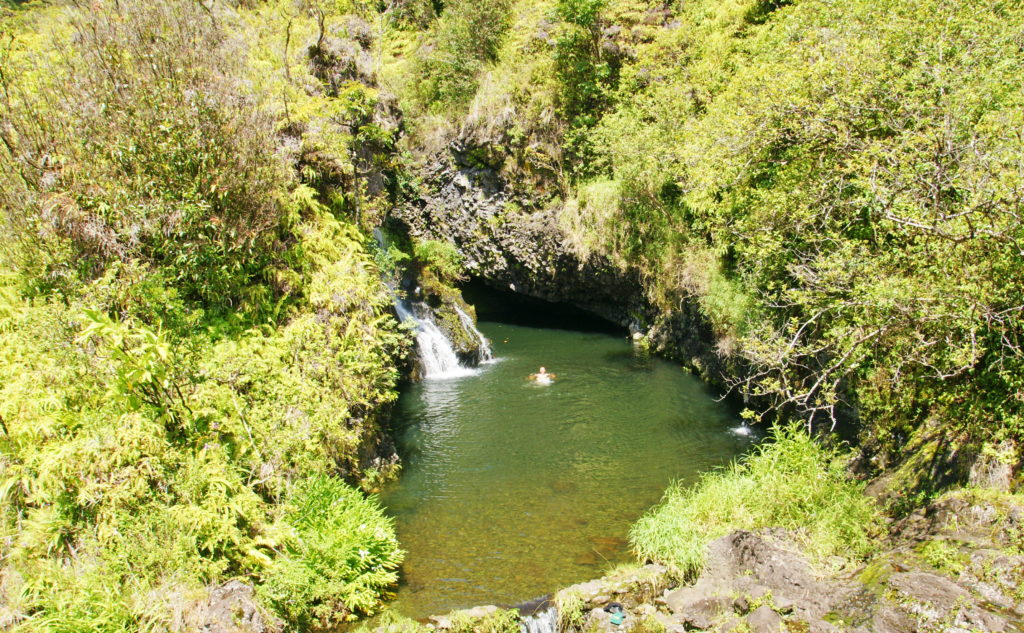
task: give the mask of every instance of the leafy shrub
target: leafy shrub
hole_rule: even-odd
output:
[[[333,477],[315,476],[298,482],[289,499],[285,520],[296,528],[296,536],[286,552],[268,568],[260,593],[296,626],[316,630],[331,630],[339,624],[360,615],[373,613],[383,592],[398,581],[397,569],[404,555],[399,548],[391,521],[385,516],[375,500],[366,498],[359,492]]]
[[[622,195],[598,222],[567,222],[583,231],[576,241],[603,244],[618,258],[647,272],[647,290],[666,297],[665,310],[694,297],[718,331],[732,333],[733,349],[751,369],[737,386],[781,416],[798,415],[814,424],[831,424],[855,407],[865,424],[864,439],[895,454],[929,420],[949,421],[950,433],[976,444],[1024,435],[1024,407],[1021,399],[1024,326],[1014,315],[1024,301],[1020,249],[1013,246],[1024,230],[1018,209],[1024,189],[1019,162],[1024,82],[1012,69],[1023,61],[1012,24],[1023,18],[1020,5],[985,6],[899,0],[884,5],[863,0],[835,4],[756,0],[725,3],[699,0],[677,4],[672,18],[680,28],[660,30],[621,67],[621,81],[594,127],[582,129],[581,146],[598,157],[595,182],[615,181]],[[584,65],[587,40],[580,30],[561,66],[573,89],[599,77]],[[718,258],[703,269],[724,271],[726,283],[687,284],[686,268],[708,251]],[[594,112],[586,91],[564,95],[567,112]],[[603,240],[588,233],[603,226]],[[744,324],[743,313],[758,315]]]
[[[294,561],[302,562],[299,587],[324,602],[347,600],[348,613],[367,613],[380,599],[398,564],[393,531],[347,487],[344,496],[350,516],[379,527],[363,540],[378,562],[352,568],[345,584],[311,561],[339,550],[348,522],[324,514],[316,539],[291,529],[279,504],[299,479],[386,477],[392,471],[383,464],[364,474],[366,449],[380,439],[380,409],[395,398],[396,363],[409,343],[390,315],[390,302],[356,228],[334,216],[304,173],[288,170],[280,157],[277,113],[301,126],[320,115],[346,120],[371,105],[376,91],[360,84],[325,105],[293,85],[312,78],[298,67],[281,68],[285,23],[297,39],[316,32],[316,15],[289,16],[293,2],[242,4],[235,11],[199,2],[102,1],[36,4],[4,20],[5,43],[0,49],[0,366],[0,516],[2,523],[0,585],[6,620],[22,631],[162,631],[171,629],[174,610],[203,599],[205,587],[234,577],[255,585],[272,566],[280,580]],[[353,145],[379,144],[382,136],[336,126],[316,140],[317,153],[346,157]],[[279,24],[282,40],[268,57],[250,20],[268,30]],[[307,98],[282,112],[266,101],[298,92]]]
[[[467,103],[476,91],[478,74],[485,64],[495,60],[503,37],[510,23],[511,0],[485,0],[478,2],[456,0],[446,5],[433,30],[433,47],[425,50],[416,72],[420,79],[418,91],[420,100],[437,113],[452,107],[460,107]]]
[[[606,95],[605,87],[611,76],[613,67],[603,58],[600,46],[600,15],[607,2],[603,0],[559,0],[555,11],[565,25],[556,42],[556,70],[563,89],[562,106],[565,117],[572,125],[591,125],[595,120],[596,110],[601,106]]]
[[[4,251],[41,288],[73,285],[77,279],[92,279],[109,263],[136,256],[163,269],[185,295],[216,305],[229,301],[265,259],[284,214],[275,194],[287,177],[273,149],[273,122],[258,106],[258,96],[245,91],[239,44],[220,29],[200,4],[179,2],[157,3],[132,0],[63,7],[51,41],[42,46],[22,35],[0,52],[0,112],[5,124],[0,130],[0,199],[5,230]]]
[[[798,427],[776,427],[770,440],[760,445],[752,454],[725,470],[706,474],[697,485],[687,488],[677,485],[667,491],[661,503],[633,526],[630,535],[632,546],[639,556],[669,564],[686,576],[697,576],[703,566],[708,543],[735,530],[748,530],[766,527],[781,527],[791,530],[817,560],[823,561],[832,556],[864,557],[875,548],[873,538],[880,527],[880,513],[871,499],[862,494],[863,486],[848,479],[835,451],[824,448]]]
[[[462,269],[462,258],[455,246],[447,242],[435,240],[425,240],[414,244],[414,257],[425,267],[443,281],[450,282],[462,280],[464,276]]]

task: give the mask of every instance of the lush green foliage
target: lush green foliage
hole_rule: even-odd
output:
[[[278,611],[305,628],[329,630],[359,613],[373,613],[381,593],[397,582],[397,569],[401,556],[390,520],[384,516],[377,504],[335,478],[324,476],[316,476],[300,481],[291,494],[285,520],[298,531],[286,554],[275,560],[265,573],[266,580],[261,589]]]
[[[668,314],[686,302],[696,303],[716,333],[718,350],[742,378],[733,383],[763,412],[829,426],[841,419],[861,421],[867,439],[883,448],[898,448],[925,426],[942,428],[950,441],[981,444],[1024,435],[1022,323],[1024,288],[1020,283],[1021,195],[1022,54],[1016,29],[1023,11],[1017,3],[961,4],[899,0],[828,3],[818,1],[700,0],[655,7],[632,0],[521,0],[512,5],[512,25],[494,59],[461,75],[473,97],[468,114],[447,112],[451,126],[505,158],[500,169],[512,186],[535,192],[556,185],[566,200],[561,216],[569,238],[584,254],[602,252],[621,265],[640,268],[650,298]],[[426,72],[406,65],[402,72]]]
[[[511,0],[484,0],[480,1],[456,0],[448,3],[433,28],[430,42],[423,50],[418,69],[419,100],[437,113],[453,107],[463,107],[476,92],[478,74],[485,64],[495,60],[502,39],[509,24]]]
[[[606,0],[559,0],[555,13],[563,23],[555,44],[554,56],[556,76],[560,85],[559,97],[561,114],[569,124],[565,137],[567,160],[575,173],[592,174],[595,155],[589,133],[611,98],[611,93],[617,83],[620,61],[617,53],[603,49],[601,39],[602,11],[607,4]]]
[[[462,260],[461,255],[452,244],[435,240],[426,240],[413,244],[413,256],[433,275],[445,282],[450,283],[464,279]]]
[[[1023,288],[1020,283],[1021,191],[1022,56],[1015,25],[1022,19],[1021,7],[1013,2],[982,5],[892,0],[885,2],[686,2],[673,11],[674,28],[657,29],[622,69],[619,91],[588,139],[599,155],[602,191],[614,194],[594,198],[584,184],[577,204],[566,207],[565,221],[578,243],[615,256],[648,272],[650,294],[668,310],[688,297],[696,300],[717,330],[723,350],[745,360],[751,378],[736,385],[780,411],[827,422],[855,408],[876,439],[897,444],[925,419],[938,420],[955,434],[986,440],[1024,434],[1024,402],[1020,397]]]
[[[831,557],[863,558],[872,551],[881,526],[879,512],[872,500],[862,494],[862,486],[848,479],[839,453],[826,449],[797,427],[777,428],[771,439],[762,444],[752,454],[725,470],[706,474],[696,486],[685,488],[677,485],[668,491],[660,505],[633,526],[629,539],[639,556],[669,564],[685,576],[695,576],[703,567],[708,543],[735,530],[768,527],[781,527],[791,530],[812,556],[824,563]]]
[[[5,122],[0,145],[0,188],[9,258],[40,288],[64,287],[118,259],[137,258],[164,269],[166,276],[187,295],[217,306],[240,296],[240,283],[266,263],[268,247],[285,216],[278,200],[266,194],[282,187],[285,175],[273,153],[271,123],[258,106],[258,96],[243,89],[235,42],[213,27],[199,5],[191,3],[126,4],[119,7],[104,3],[87,12],[66,12],[45,52],[34,52],[31,38],[21,37],[0,53],[0,94]]]
[[[0,63],[0,205],[5,230],[0,238],[0,484],[2,519],[0,590],[4,622],[21,631],[165,631],[200,607],[206,585],[237,577],[258,586],[260,595],[296,627],[327,628],[337,619],[372,613],[394,578],[400,554],[390,525],[373,502],[343,483],[379,477],[389,465],[371,460],[383,410],[394,400],[399,361],[410,343],[390,315],[390,300],[351,216],[383,202],[369,193],[367,167],[382,144],[368,117],[376,91],[353,80],[334,98],[306,88],[321,85],[308,68],[308,47],[263,49],[265,30],[279,27],[281,37],[314,37],[319,16],[290,12],[291,3],[260,5],[260,16],[191,2],[100,1],[35,7],[3,17],[5,37]],[[350,177],[343,192],[325,185],[322,164]],[[316,128],[282,152],[278,131]]]

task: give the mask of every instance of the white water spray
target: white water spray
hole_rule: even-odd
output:
[[[521,619],[520,624],[521,633],[557,633],[557,609],[553,606],[544,610],[525,617]]]
[[[428,379],[443,379],[467,376],[475,373],[475,369],[462,366],[449,340],[436,324],[427,310],[422,316],[416,314],[412,305],[395,297],[395,309],[402,322],[411,322],[415,325],[417,348],[423,369],[423,378]]]
[[[401,322],[411,322],[415,327],[417,349],[422,366],[424,379],[446,379],[472,375],[477,372],[474,368],[462,366],[449,339],[437,325],[429,308],[420,303],[416,303],[400,298],[394,283],[385,277],[385,282],[391,293],[395,310]],[[480,360],[488,360],[492,358],[491,348],[486,338],[478,330],[472,320],[465,312],[456,305],[454,307],[464,328],[478,339],[480,346]],[[387,248],[386,239],[380,229],[373,229],[373,236],[382,250]]]
[[[489,340],[477,329],[473,319],[458,306],[453,304],[453,306],[465,330],[473,335],[477,339],[479,347],[479,358],[480,362],[485,362],[493,359],[493,355]]]

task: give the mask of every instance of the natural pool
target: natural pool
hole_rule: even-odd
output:
[[[383,492],[382,501],[396,520],[399,538],[408,552],[394,608],[405,615],[417,618],[479,604],[515,605],[573,583],[601,575],[610,565],[630,559],[626,538],[630,524],[659,499],[671,480],[696,481],[699,473],[725,463],[747,449],[753,439],[737,432],[741,425],[735,411],[719,401],[705,385],[670,362],[636,352],[623,336],[481,321],[480,328],[492,341],[497,360],[470,376],[446,380],[430,380],[410,386],[401,397],[395,416],[404,470],[400,481]],[[538,385],[525,379],[542,364],[559,377],[552,385]]]

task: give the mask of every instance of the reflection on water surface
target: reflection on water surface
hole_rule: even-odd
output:
[[[395,608],[415,618],[479,604],[517,604],[563,586],[599,575],[611,564],[628,559],[628,526],[657,500],[672,479],[694,481],[700,472],[725,463],[751,445],[752,437],[729,431],[739,427],[739,418],[698,380],[667,361],[634,352],[624,339],[611,335],[525,327],[484,322],[480,328],[494,342],[495,360],[470,377],[425,382],[408,387],[395,411],[404,469],[402,479],[381,496],[396,521],[401,541],[408,553]],[[542,365],[559,376],[552,385],[540,385],[525,379]]]

